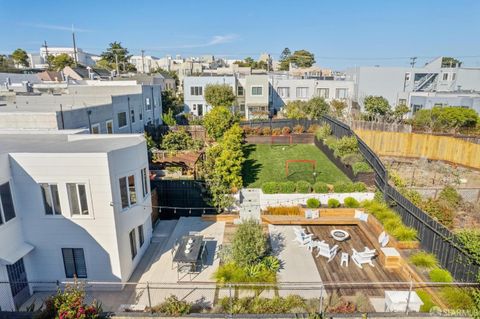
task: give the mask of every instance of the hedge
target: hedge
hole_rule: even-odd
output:
[[[266,182],[262,184],[262,189],[263,193],[268,194],[273,194],[282,193],[286,194],[295,193],[311,193],[312,191],[315,193],[329,193],[330,190],[328,185],[323,182],[317,182],[312,186],[309,182],[305,181],[292,182],[291,180],[286,182]],[[362,182],[358,182],[354,183],[338,183],[334,185],[333,190],[334,193],[341,193],[364,192],[368,191],[366,185]]]
[[[316,182],[313,186],[313,191],[316,193],[327,193],[329,192],[329,188],[327,184],[323,182]]]
[[[340,207],[340,203],[337,199],[331,198],[328,201],[328,207],[331,208],[336,208]]]
[[[312,188],[311,185],[311,184],[306,181],[298,181],[296,184],[296,192],[299,193],[310,193]]]
[[[316,208],[320,207],[321,204],[319,200],[315,198],[309,198],[306,202],[307,209],[308,208]]]

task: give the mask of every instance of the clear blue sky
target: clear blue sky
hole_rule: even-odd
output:
[[[26,0],[22,1],[0,0],[0,53],[9,53],[19,47],[36,53],[45,39],[52,46],[71,46],[71,35],[69,30],[73,24],[77,30],[77,46],[89,52],[100,53],[111,41],[120,41],[133,53],[138,55],[142,48],[150,55],[180,54],[185,56],[211,54],[232,58],[257,57],[262,52],[268,52],[277,57],[285,46],[292,50],[307,49],[315,54],[318,65],[340,69],[345,67],[359,65],[407,65],[411,56],[418,56],[419,65],[432,57],[441,55],[458,56],[469,66],[480,66],[480,1],[476,0],[401,0],[345,0],[341,1],[293,0],[195,1],[191,0],[173,1],[100,1],[86,0],[78,1]]]

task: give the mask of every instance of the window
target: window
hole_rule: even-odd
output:
[[[139,240],[139,246],[142,247],[144,243],[144,234],[143,225],[139,225],[141,226],[138,226]]]
[[[240,105],[240,112],[243,112],[244,114],[245,110],[245,104],[243,103],[241,104]]]
[[[452,80],[453,82],[456,78],[456,73],[453,73],[452,76]]]
[[[117,113],[118,124],[119,128],[121,128],[127,126],[127,116],[126,112],[119,112],[121,113]]]
[[[47,215],[60,215],[62,214],[60,204],[58,190],[58,188],[56,184],[41,183],[40,186],[41,188],[44,205],[45,213]]]
[[[336,91],[336,98],[339,99],[346,99],[348,96],[348,89],[344,88],[337,88]]]
[[[299,98],[307,98],[308,96],[308,87],[297,87],[296,90],[296,97]]]
[[[131,123],[135,123],[135,111],[133,110],[131,110]]]
[[[92,134],[100,134],[100,124],[97,123],[97,124],[92,125]]]
[[[153,98],[153,104],[154,108],[158,107],[159,105],[159,99],[157,98]]]
[[[399,99],[399,105],[406,105],[407,101],[406,99]]]
[[[244,94],[244,87],[242,86],[238,86],[237,89],[237,95],[239,96],[243,96]]]
[[[280,97],[285,98],[289,98],[290,96],[290,88],[288,87],[278,87],[277,92]]]
[[[87,198],[86,185],[84,184],[71,183],[67,183],[67,190],[70,207],[71,213],[73,215],[89,215],[88,202]]]
[[[409,73],[405,73],[405,81],[409,81],[411,76],[411,74]]]
[[[151,110],[151,103],[150,98],[146,97],[148,98],[145,98],[145,109],[147,110]]]
[[[62,248],[63,261],[64,261],[65,274],[67,278],[87,278],[87,273],[85,261],[83,248]]]
[[[143,197],[145,197],[148,193],[148,181],[146,168],[143,168],[141,171],[142,185]]]
[[[444,73],[443,76],[443,80],[448,80],[448,73]]]
[[[1,203],[0,212],[0,226],[4,221],[5,223],[12,219],[16,216],[14,208],[13,200],[11,191],[9,183],[8,182],[1,185],[0,186],[0,205]],[[2,217],[2,213],[3,215],[3,220]]]
[[[252,86],[251,90],[251,94],[257,96],[259,96],[263,94],[263,87],[261,86]]]
[[[325,98],[323,99],[328,99],[329,97],[329,88],[317,88],[317,93],[318,97]]]
[[[135,204],[137,202],[135,186],[135,179],[134,175],[129,175],[131,176],[119,178],[119,182],[121,199],[122,210],[123,209]]]
[[[130,246],[131,250],[131,254],[132,260],[134,259],[137,253],[136,238],[135,233],[135,229],[133,229],[129,234]]]
[[[194,86],[190,87],[190,92],[192,96],[199,96],[203,94],[203,88],[200,86]]]
[[[107,121],[106,122],[106,130],[107,134],[113,134],[113,121],[111,120]]]

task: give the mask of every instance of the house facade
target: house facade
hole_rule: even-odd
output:
[[[9,283],[0,285],[0,308],[5,311],[15,310],[34,292],[46,287],[41,282],[70,281],[76,278],[94,281],[107,281],[122,282],[128,280],[147,248],[152,233],[148,162],[145,141],[142,135],[109,135],[98,136],[61,131],[54,133],[39,132],[10,135],[0,131],[0,242],[9,244],[0,244],[0,282]]]

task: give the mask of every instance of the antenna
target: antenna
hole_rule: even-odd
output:
[[[144,58],[144,54],[145,50],[142,49],[141,51],[142,67],[142,73],[145,73],[145,69]]]
[[[44,44],[43,46],[45,49],[45,59],[50,69],[50,62],[48,58],[48,47],[47,42],[48,41],[44,40]]]
[[[78,62],[77,57],[77,53],[76,42],[74,28],[73,23],[72,26],[72,34],[73,44],[74,54],[74,58],[75,66],[77,66]]]
[[[417,58],[418,57],[411,57],[410,60],[411,60],[410,64],[412,68],[414,68]]]

